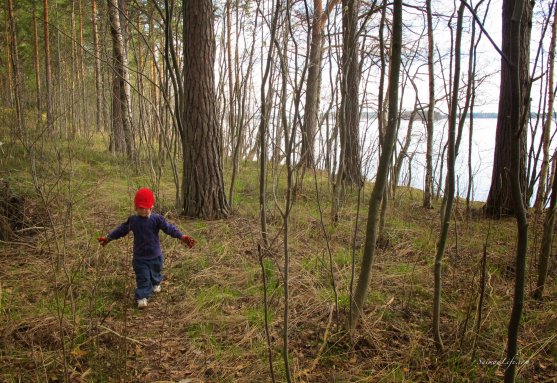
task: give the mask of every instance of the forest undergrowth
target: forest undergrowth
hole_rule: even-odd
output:
[[[87,142],[61,140],[25,151],[19,142],[3,145],[0,177],[18,199],[24,221],[0,242],[0,382],[271,382],[266,335],[262,275],[265,271],[271,351],[276,382],[286,380],[282,352],[283,282],[282,219],[275,203],[283,203],[283,174],[269,170],[268,209],[271,246],[258,252],[260,238],[257,164],[242,161],[233,206],[235,211],[230,219],[215,221],[188,220],[174,211],[174,187],[169,169],[158,182],[147,162],[134,167],[104,151],[97,137]],[[293,380],[297,382],[489,382],[502,380],[507,330],[512,301],[514,269],[515,222],[512,218],[493,220],[483,218],[479,202],[468,216],[462,201],[457,201],[444,261],[441,329],[446,351],[436,353],[432,337],[433,262],[440,223],[439,204],[432,210],[421,209],[421,191],[399,187],[387,213],[386,235],[374,263],[368,297],[361,323],[351,339],[346,330],[353,259],[357,270],[365,237],[365,217],[371,189],[369,182],[364,185],[359,211],[356,190],[347,190],[338,224],[331,224],[329,185],[325,174],[306,172],[302,185],[297,188],[290,223],[290,300],[289,347]],[[151,299],[146,310],[136,310],[133,299],[134,279],[131,265],[132,239],[127,237],[101,248],[95,240],[132,214],[133,194],[140,185],[157,189],[157,210],[199,242],[192,250],[161,233],[165,258],[165,278],[162,292]],[[544,302],[537,302],[527,295],[521,328],[518,382],[556,382],[557,376],[557,269],[554,256]],[[530,213],[530,249],[528,255],[528,293],[534,288],[543,219]],[[277,191],[271,184],[279,178]],[[315,186],[319,188],[319,206]]]

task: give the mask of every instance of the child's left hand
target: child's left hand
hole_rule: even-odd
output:
[[[110,239],[106,237],[102,236],[102,237],[97,238],[98,241],[102,247],[105,247],[110,241]]]
[[[196,241],[192,238],[186,235],[183,235],[181,238],[182,241],[190,248],[191,248],[195,245]]]

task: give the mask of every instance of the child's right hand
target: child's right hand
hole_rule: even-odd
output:
[[[183,235],[181,238],[182,241],[190,248],[191,248],[195,245],[196,241],[192,238],[186,235]]]
[[[106,237],[103,236],[98,238],[97,239],[101,246],[105,247],[110,241],[110,239]]]

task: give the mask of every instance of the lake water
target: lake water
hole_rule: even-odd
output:
[[[478,201],[485,201],[490,189],[497,118],[478,118],[474,120],[472,139],[472,199]],[[401,173],[399,181],[400,185],[406,185],[410,176],[410,186],[424,190],[426,139],[424,124],[416,120],[413,126],[411,144],[408,150],[408,155],[412,157],[412,165],[409,171],[408,166],[408,160],[406,160]],[[362,147],[364,171],[368,179],[374,180],[377,168],[377,125],[375,120],[370,122],[362,121],[361,130],[363,135],[362,139],[365,144]],[[469,125],[465,124],[455,168],[457,179],[457,191],[460,196],[465,197],[467,192],[468,184],[468,171]],[[438,180],[443,179],[440,175],[441,169],[441,160],[446,161],[446,153],[442,152],[448,133],[448,119],[435,120],[433,164],[435,173],[436,191]],[[408,120],[402,120],[398,135],[397,154],[405,140],[407,132]],[[443,167],[443,173],[446,173],[446,163]]]

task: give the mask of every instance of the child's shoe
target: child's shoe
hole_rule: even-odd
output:
[[[148,303],[147,298],[142,298],[144,299],[138,299],[137,301],[138,309],[141,309],[147,307]]]
[[[154,285],[153,287],[153,291],[154,293],[158,293],[161,292],[161,286],[160,284],[158,285]]]

